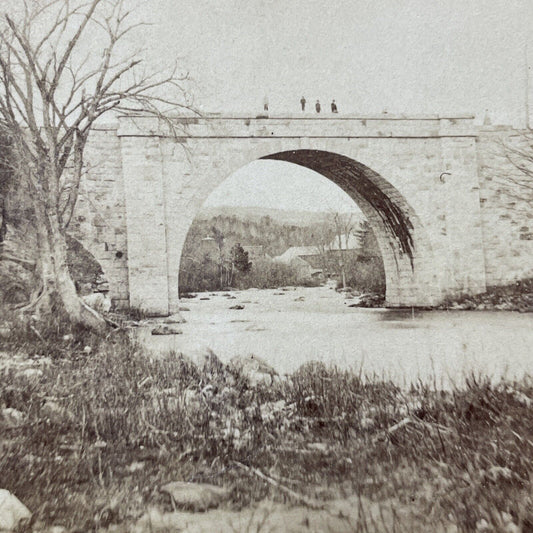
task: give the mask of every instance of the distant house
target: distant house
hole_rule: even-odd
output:
[[[315,247],[311,246],[305,246],[301,247],[292,247],[288,249],[282,254],[272,259],[276,262],[289,265],[296,269],[298,273],[298,278],[303,280],[312,278],[321,277],[323,273],[322,269],[317,266],[320,264],[320,257]]]
[[[294,259],[298,257],[303,259],[308,260],[315,257],[319,255],[317,248],[313,246],[301,246],[299,247],[290,247],[282,254],[273,259],[277,260],[276,261],[288,264]]]

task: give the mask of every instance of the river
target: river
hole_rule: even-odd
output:
[[[226,362],[236,355],[255,355],[261,357],[280,373],[290,373],[307,361],[319,361],[371,375],[389,378],[404,386],[419,379],[434,382],[439,388],[460,382],[471,373],[487,375],[496,380],[502,377],[513,379],[533,374],[533,315],[502,311],[422,311],[383,309],[366,309],[350,307],[354,300],[347,299],[330,286],[312,288],[293,288],[282,290],[249,290],[226,293],[199,293],[195,298],[182,300],[183,314],[187,322],[179,326],[183,335],[153,336],[150,328],[141,328],[139,339],[154,353],[176,351],[196,357],[210,349]],[[237,305],[244,306],[239,310],[229,308]]]

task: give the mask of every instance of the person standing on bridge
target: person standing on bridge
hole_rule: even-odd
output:
[[[337,105],[336,104],[335,100],[334,98],[331,104],[331,112],[334,113],[338,113]]]
[[[305,110],[306,100],[304,96],[302,96],[301,100],[300,100],[302,112],[306,111]]]
[[[321,106],[319,100],[317,100],[315,106],[316,112],[319,113],[320,113],[321,109]]]
[[[269,103],[268,98],[266,95],[263,100],[264,111],[268,111],[269,109]]]

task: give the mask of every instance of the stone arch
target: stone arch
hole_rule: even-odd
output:
[[[114,216],[110,228],[115,234],[99,236],[97,240],[121,251],[122,257],[113,256],[113,269],[108,268],[121,301],[154,314],[169,314],[179,309],[179,268],[182,248],[190,224],[210,192],[235,170],[255,160],[275,157],[316,169],[346,190],[367,214],[377,234],[387,266],[389,306],[436,305],[446,297],[484,292],[486,285],[484,232],[487,226],[480,204],[479,168],[476,147],[477,130],[473,126],[471,117],[414,117],[394,116],[352,117],[306,117],[302,116],[246,117],[213,114],[201,117],[176,117],[176,123],[183,127],[183,136],[172,135],[155,119],[139,117],[121,117],[116,131],[106,130],[104,137],[93,141],[96,151],[106,148],[103,167],[92,174],[94,188]]]
[[[431,306],[440,302],[441,293],[436,273],[432,248],[425,230],[419,218],[402,194],[384,178],[370,168],[347,156],[329,151],[308,149],[297,149],[256,156],[253,160],[277,160],[306,167],[324,176],[337,185],[352,198],[367,218],[378,240],[384,263],[386,279],[386,305],[391,306]],[[209,186],[205,183],[197,209],[201,205],[209,193],[235,170],[222,179],[218,178]],[[184,242],[195,214],[191,218],[182,238]]]
[[[284,161],[306,167],[326,177],[347,193],[356,203],[367,218],[378,240],[384,263],[386,279],[386,302],[388,306],[423,305],[433,306],[441,300],[441,294],[434,266],[433,251],[428,237],[419,218],[400,192],[379,174],[368,167],[349,157],[328,151],[304,149],[279,152],[265,156],[260,159]]]

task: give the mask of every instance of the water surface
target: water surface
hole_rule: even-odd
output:
[[[148,327],[139,332],[142,342],[157,354],[170,350],[196,356],[210,349],[226,362],[234,356],[253,354],[260,356],[281,373],[291,372],[307,361],[321,361],[370,374],[376,374],[406,384],[418,379],[435,380],[438,386],[449,386],[450,382],[457,382],[472,372],[486,374],[495,379],[503,377],[514,379],[533,372],[533,315],[501,311],[422,311],[383,309],[363,309],[349,306],[354,302],[328,287],[284,290],[251,290],[228,293],[200,293],[196,298],[183,300],[182,305],[189,310],[181,312],[188,322],[179,326],[184,334],[171,336],[152,336]],[[236,305],[244,306],[243,310],[231,310]]]

